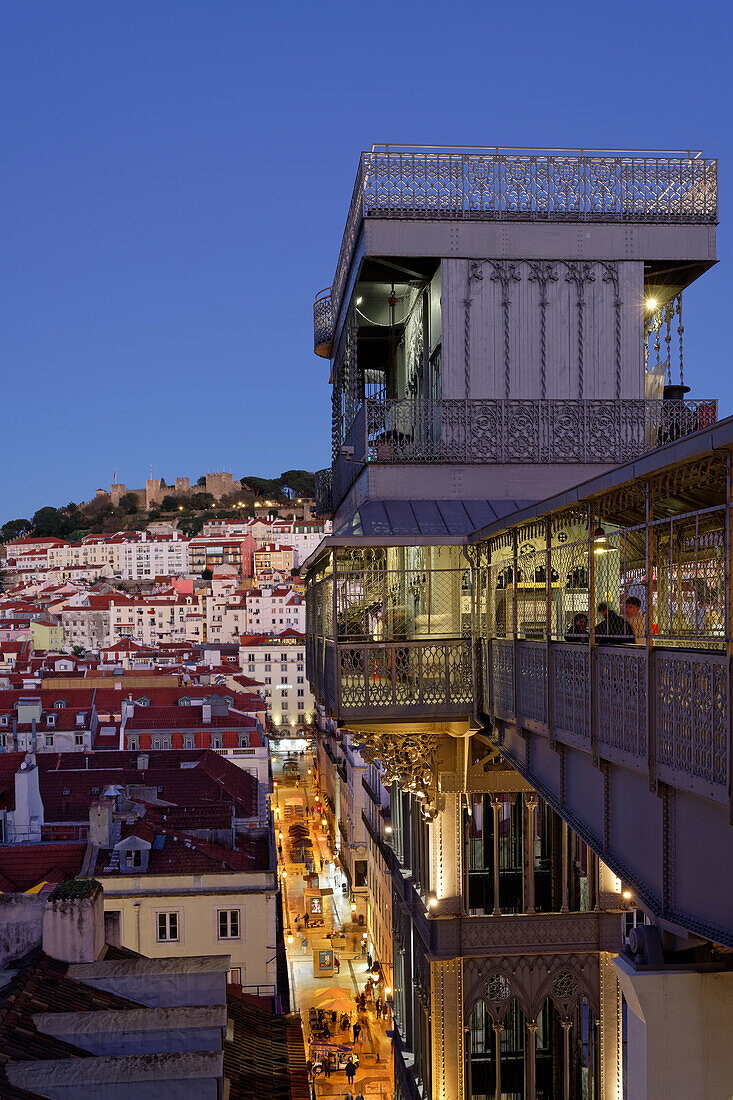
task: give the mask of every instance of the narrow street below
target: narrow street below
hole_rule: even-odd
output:
[[[391,1014],[387,1020],[377,1017],[374,986],[370,978],[364,927],[352,925],[350,900],[341,889],[342,878],[315,809],[312,760],[308,752],[298,760],[299,776],[283,774],[284,760],[280,756],[272,759],[273,780],[277,783],[272,799],[278,845],[286,944],[293,1008],[301,1014],[307,1057],[316,1062],[325,1048],[336,1054],[336,1045],[347,1048],[340,1057],[343,1062],[352,1050],[358,1057],[358,1067],[351,1087],[343,1068],[314,1076],[316,1096],[380,1096],[392,1100],[394,1090],[392,1044],[386,1033],[392,1027]],[[305,889],[310,885],[306,862],[292,858],[298,851],[290,842],[289,828],[296,823],[305,825],[312,848],[305,844],[303,851],[312,853],[311,863],[321,889],[331,890],[322,897],[323,925],[305,927]],[[343,1008],[339,1005],[333,1021],[331,1010],[326,1017],[330,1034],[324,1043],[311,1042],[310,1011],[318,1006],[318,995],[327,989],[343,993]],[[339,964],[335,973],[314,977],[314,952],[332,951]],[[365,992],[365,1008],[357,1008],[356,998]],[[353,1043],[353,1025],[359,1024],[361,1032]],[[341,1028],[343,1014],[348,1015],[348,1029]]]

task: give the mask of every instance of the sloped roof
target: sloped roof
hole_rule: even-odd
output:
[[[368,501],[362,504],[349,520],[333,532],[333,538],[361,536],[368,537],[404,537],[465,538],[475,530],[534,503],[531,499],[519,500],[492,499],[488,500],[418,500]]]

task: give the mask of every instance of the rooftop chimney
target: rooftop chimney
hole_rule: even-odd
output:
[[[147,770],[149,766],[149,754],[145,753],[140,753],[137,758],[137,769],[141,771]]]
[[[212,707],[210,703],[206,703],[202,705],[202,724],[211,724],[212,712]]]
[[[60,883],[50,895],[43,914],[43,951],[49,957],[69,963],[88,963],[98,960],[105,943],[103,893],[101,885],[94,879],[74,879]]]

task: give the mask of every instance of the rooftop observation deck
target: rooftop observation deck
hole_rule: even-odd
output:
[[[514,522],[497,522],[469,539],[474,562],[474,662],[478,708],[502,754],[616,872],[660,922],[733,947],[733,897],[725,869],[733,857],[731,690],[733,627],[731,619],[731,455],[733,451],[733,418],[671,445],[517,515]],[[636,632],[628,637],[623,616],[630,596],[637,602]],[[616,617],[604,613],[599,604],[607,604]]]
[[[318,296],[314,308],[315,333],[314,346],[318,354],[329,357],[334,324],[337,320],[364,222],[369,219],[532,222],[614,222],[646,224],[717,224],[717,160],[703,158],[699,151],[593,150],[586,149],[550,150],[491,147],[455,148],[381,145],[361,154],[332,287]]]

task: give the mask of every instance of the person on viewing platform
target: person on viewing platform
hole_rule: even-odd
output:
[[[597,609],[600,618],[595,627],[595,635],[598,642],[604,644],[621,644],[635,641],[634,633],[629,623],[616,612],[605,602],[600,602]]]
[[[632,595],[627,597],[625,603],[625,612],[626,620],[633,632],[636,644],[644,644],[646,631],[645,624],[645,617],[642,610],[641,601],[638,597]]]

